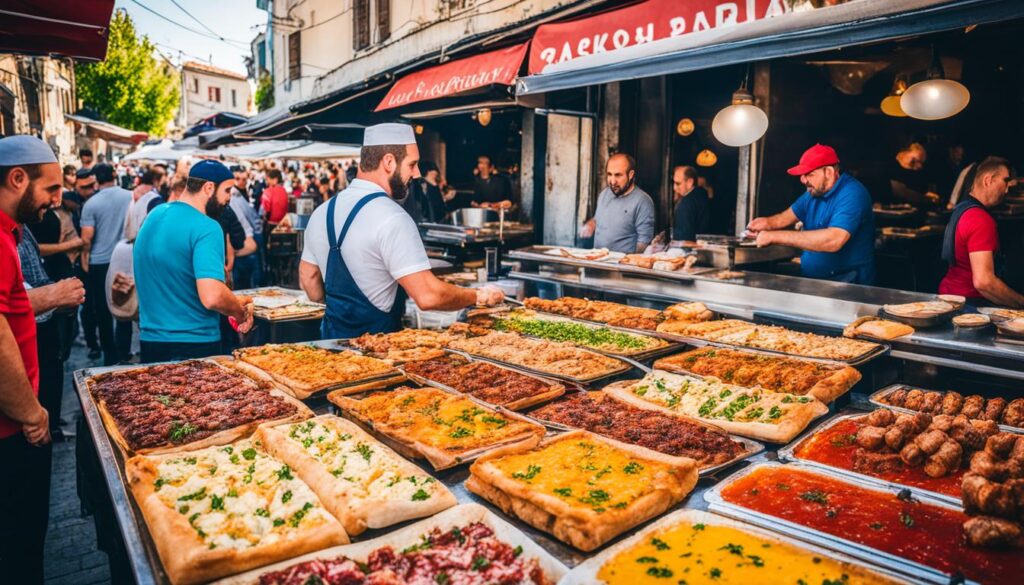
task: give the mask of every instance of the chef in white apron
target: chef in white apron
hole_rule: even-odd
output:
[[[365,132],[357,176],[347,188],[316,209],[311,216],[304,234],[304,246],[299,271],[301,286],[311,300],[325,303],[327,307],[322,326],[322,338],[352,338],[367,333],[385,333],[399,330],[406,298],[411,297],[421,310],[456,310],[474,305],[493,306],[505,300],[501,289],[490,285],[475,289],[462,288],[443,282],[433,275],[417,226],[400,204],[407,197],[410,180],[418,176],[419,153],[412,126],[389,123],[368,127]]]

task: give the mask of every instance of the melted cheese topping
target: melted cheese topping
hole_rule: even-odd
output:
[[[703,379],[673,374],[657,370],[648,374],[629,389],[633,395],[676,412],[703,419],[778,424],[792,411],[814,403],[814,398],[765,391],[759,388],[750,389],[723,383],[712,377]]]
[[[332,518],[323,508],[311,489],[293,474],[287,465],[273,458],[263,451],[258,441],[247,440],[223,447],[214,447],[159,459],[157,464],[158,476],[154,485],[156,495],[164,504],[186,517],[200,539],[212,549],[219,548],[243,549],[292,538],[304,529],[319,525]]]
[[[652,583],[714,583],[718,584],[783,583],[880,585],[894,582],[858,567],[828,558],[791,545],[763,538],[732,527],[685,522],[650,535],[642,541],[614,556],[599,569],[598,578],[610,585]]]
[[[336,477],[344,483],[350,497],[379,500],[424,501],[445,490],[434,478],[424,473],[407,474],[397,459],[358,429],[345,427],[343,422],[335,417],[314,419],[280,428],[291,441],[302,447],[305,452],[322,464]]]
[[[482,407],[469,399],[432,388],[411,389],[401,388],[393,391],[377,393],[361,401],[358,408],[362,415],[377,423],[386,423],[389,427],[402,429],[424,444],[448,450],[465,450],[497,444],[540,428],[536,425],[508,417],[498,412]]]
[[[557,497],[572,506],[601,513],[611,509],[623,509],[638,498],[653,491],[660,482],[658,476],[670,470],[670,466],[663,463],[637,457],[606,442],[570,437],[549,444],[539,449],[494,459],[489,462],[508,477],[529,485],[533,491]]]

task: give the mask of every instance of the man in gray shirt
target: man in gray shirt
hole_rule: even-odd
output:
[[[593,217],[585,223],[581,231],[581,236],[586,237],[594,236],[594,248],[606,248],[613,251],[629,254],[642,252],[653,239],[655,227],[655,214],[653,201],[648,194],[635,185],[635,160],[630,155],[619,153],[610,157],[606,165],[607,187],[598,196],[597,208]]]
[[[113,319],[106,301],[106,278],[113,249],[122,237],[126,214],[133,200],[132,192],[116,186],[114,168],[107,164],[98,164],[93,168],[99,191],[87,200],[82,209],[81,225],[82,229],[81,237],[85,245],[82,253],[81,264],[86,276],[86,300],[94,311],[100,336],[100,345],[104,355],[104,365],[114,365],[130,356],[119,356],[114,336]]]

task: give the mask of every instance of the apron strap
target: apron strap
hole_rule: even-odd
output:
[[[327,216],[327,224],[328,240],[330,249],[334,249],[340,246],[343,242],[349,230],[354,219],[365,205],[371,201],[380,197],[387,197],[386,193],[382,192],[377,192],[365,196],[357,202],[348,215],[340,233],[336,235],[334,228],[334,217],[335,205],[339,196],[332,197],[328,203]]]
[[[961,199],[954,208],[953,212],[944,232],[941,256],[944,261],[951,266],[955,265],[956,261],[955,256],[955,233],[960,220],[963,214],[967,211],[973,208],[980,208],[985,210],[984,206],[974,197],[969,194]]]

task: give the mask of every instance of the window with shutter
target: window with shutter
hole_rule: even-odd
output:
[[[390,0],[376,0],[377,12],[377,22],[379,34],[378,42],[383,41],[389,38],[391,32],[390,27],[391,23],[390,14]]]
[[[234,88],[231,91],[231,103],[232,107],[237,107],[237,92]]]
[[[288,68],[289,80],[295,80],[301,78],[301,31],[297,31],[290,34],[288,40]]]
[[[353,9],[353,35],[354,49],[358,51],[370,45],[370,0],[354,0]]]
[[[208,89],[208,101],[216,103],[220,103],[221,99],[221,91],[219,87],[209,86]]]

